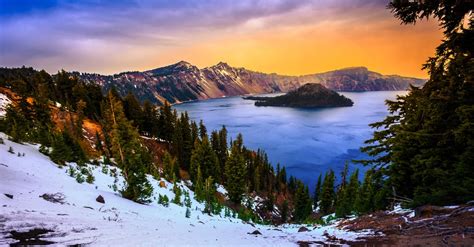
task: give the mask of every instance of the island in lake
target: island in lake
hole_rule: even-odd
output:
[[[322,85],[317,83],[308,83],[295,90],[291,91],[284,95],[273,97],[249,96],[242,98],[250,100],[256,100],[255,105],[258,106],[270,106],[293,107],[309,108],[328,107],[335,107],[352,106],[354,101],[332,90],[328,89]]]

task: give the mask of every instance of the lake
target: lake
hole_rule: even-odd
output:
[[[207,127],[209,132],[214,129],[220,129],[222,125],[226,126],[230,137],[234,138],[239,133],[243,134],[244,144],[251,149],[259,148],[265,150],[274,166],[278,163],[285,166],[289,175],[292,175],[302,180],[313,189],[319,174],[325,172],[329,169],[333,169],[338,177],[343,169],[345,162],[349,162],[353,159],[362,159],[368,157],[359,151],[365,140],[369,139],[373,131],[367,124],[382,120],[388,113],[385,103],[385,99],[395,99],[397,94],[406,94],[406,91],[379,91],[375,92],[344,92],[340,93],[354,101],[354,106],[318,109],[304,109],[280,107],[256,107],[253,100],[244,100],[240,97],[222,98],[191,102],[173,106],[178,112],[187,111],[191,119],[198,121],[202,119]],[[367,170],[362,165],[349,163],[350,170],[358,169]]]

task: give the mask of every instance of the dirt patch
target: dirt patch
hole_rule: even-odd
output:
[[[54,244],[54,242],[41,239],[42,235],[53,232],[52,230],[40,228],[35,228],[26,232],[22,232],[12,231],[10,232],[11,236],[10,238],[17,240],[18,242],[13,243],[9,246],[19,246],[40,245],[47,245]]]
[[[384,246],[474,246],[474,206],[463,205],[455,208],[443,208],[443,210],[431,210],[429,214],[418,214],[421,216],[410,217],[409,213],[395,214],[380,211],[370,215],[362,216],[354,220],[341,222],[339,226],[349,230],[357,231],[365,229],[373,229],[377,232],[384,235],[362,238],[357,241],[349,242],[344,242],[352,246],[360,246],[364,245],[377,246],[383,245]]]

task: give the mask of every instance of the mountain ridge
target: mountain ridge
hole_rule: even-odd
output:
[[[180,61],[173,64],[149,70],[123,72],[112,75],[102,75],[95,73],[85,73],[73,72],[80,78],[91,83],[99,84],[105,92],[113,87],[123,96],[130,92],[136,95],[141,101],[148,100],[153,103],[162,104],[166,101],[173,103],[179,103],[189,101],[252,94],[284,92],[288,92],[308,83],[318,83],[332,90],[339,91],[351,91],[355,92],[368,91],[407,90],[410,84],[417,86],[422,86],[426,80],[396,75],[384,75],[380,73],[371,71],[365,67],[352,67],[319,73],[310,74],[298,76],[282,75],[275,73],[265,73],[251,70],[241,67],[233,67],[223,61],[211,66],[200,68],[186,61]]]

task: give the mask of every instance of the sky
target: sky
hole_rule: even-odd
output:
[[[243,67],[257,71],[290,75],[302,75],[355,66],[366,66],[371,70],[386,74],[395,74],[418,77],[427,77],[426,72],[421,70],[421,66],[434,52],[443,35],[435,20],[422,21],[414,25],[402,25],[386,7],[389,0],[188,0],[78,0],[0,0],[0,67],[30,66],[53,73],[61,69],[106,74],[111,74],[126,71],[142,71],[175,63],[184,60],[202,68],[216,64],[221,61],[236,67]]]

